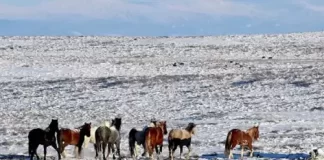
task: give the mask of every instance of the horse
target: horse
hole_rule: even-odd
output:
[[[97,127],[91,127],[91,133],[90,137],[84,136],[84,139],[83,148],[87,148],[89,143],[91,143],[95,145],[96,144],[95,135],[95,131],[99,128]],[[105,126],[110,127],[111,124],[109,123],[111,122],[105,121],[99,126]]]
[[[138,145],[142,145],[144,149],[142,156],[144,156],[146,155],[145,142],[145,132],[148,128],[149,127],[155,127],[157,122],[157,121],[152,119],[149,125],[145,126],[144,126],[142,130],[137,130],[136,128],[132,128],[129,133],[129,138],[128,136],[129,143],[129,147],[130,153],[133,158],[137,157],[138,153]]]
[[[180,146],[180,158],[181,160],[183,150],[183,146],[186,146],[188,149],[188,153],[186,157],[186,159],[189,159],[190,154],[191,150],[191,136],[195,134],[195,130],[196,124],[192,123],[189,123],[185,129],[173,129],[169,132],[168,139],[169,157],[172,160],[173,160],[174,156],[174,153],[177,148],[177,146]]]
[[[111,131],[109,127],[105,126],[101,126],[97,128],[95,132],[95,138],[96,142],[94,146],[96,153],[96,157],[94,158],[98,158],[99,155],[97,154],[102,151],[103,159],[106,160],[105,153],[106,147],[109,141],[111,135]]]
[[[107,156],[109,156],[111,148],[112,149],[113,155],[113,159],[117,158],[115,156],[114,144],[115,146],[116,144],[117,152],[117,153],[120,159],[121,154],[120,156],[120,148],[121,140],[120,131],[122,123],[122,122],[121,118],[117,118],[116,116],[116,118],[112,120],[111,127],[110,125],[111,134],[109,138],[108,147],[108,154]]]
[[[93,129],[97,129],[92,133],[90,138],[87,137],[87,143],[93,143],[94,140],[94,147],[96,151],[96,156],[94,157],[98,157],[98,152],[105,149],[108,143],[108,157],[110,153],[110,148],[112,148],[113,153],[113,157],[115,160],[115,151],[113,145],[116,145],[118,155],[119,155],[120,158],[120,146],[121,138],[120,134],[121,124],[121,118],[117,118],[113,119],[111,125],[110,124],[108,121],[106,121],[99,127],[96,127],[92,128],[91,133]],[[104,148],[101,146],[97,146],[98,142],[101,142],[98,144],[104,143]],[[100,139],[97,143],[96,138],[96,137],[100,137]],[[95,134],[100,127],[101,127],[102,128],[98,131],[98,135]],[[108,131],[105,127],[109,128],[109,133]],[[107,140],[106,142],[106,138],[110,138]],[[86,146],[89,144],[83,144]]]
[[[158,156],[159,156],[162,151],[163,143],[163,135],[165,135],[168,133],[167,130],[166,121],[161,121],[156,123],[156,127],[149,127],[145,132],[145,145],[147,152],[148,150],[149,156],[152,160],[153,159],[153,155],[154,149],[154,147]],[[159,151],[158,147],[159,145],[160,149]]]
[[[51,146],[57,151],[58,155],[58,159],[62,159],[61,158],[58,148],[56,144],[56,140],[55,133],[59,131],[58,124],[58,120],[56,119],[52,119],[51,122],[48,127],[44,130],[40,128],[33,129],[29,132],[28,137],[28,152],[30,156],[30,160],[32,160],[35,154],[38,160],[39,160],[39,157],[37,153],[37,149],[40,144],[43,145],[44,149],[44,160],[46,160],[47,147],[50,146]]]
[[[59,131],[57,140],[59,145],[60,151],[60,152],[65,159],[66,155],[64,151],[64,150],[67,145],[73,145],[77,146],[78,150],[78,154],[79,158],[82,150],[82,145],[84,141],[84,136],[90,137],[91,125],[91,123],[83,123],[85,124],[72,130],[67,128],[61,128]]]
[[[256,124],[251,128],[246,131],[247,132],[237,129],[233,129],[228,132],[225,144],[225,148],[224,155],[228,155],[228,158],[233,158],[232,148],[233,149],[238,143],[241,147],[241,158],[243,158],[244,148],[246,146],[248,147],[251,152],[250,155],[251,158],[253,155],[253,148],[252,143],[257,140],[258,140],[259,136],[259,124]]]

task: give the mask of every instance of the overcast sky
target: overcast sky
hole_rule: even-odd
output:
[[[90,35],[173,35],[204,35],[237,34],[274,33],[300,32],[309,31],[321,31],[324,27],[324,0],[0,0],[0,35]]]

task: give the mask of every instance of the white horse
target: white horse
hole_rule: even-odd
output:
[[[113,159],[117,158],[115,156],[116,152],[115,154],[114,144],[115,145],[117,149],[117,153],[120,159],[120,146],[121,140],[120,131],[122,123],[122,122],[121,118],[114,118],[116,119],[112,120],[111,126],[109,127],[111,131],[111,134],[109,138],[108,145],[108,152],[107,157],[109,157],[110,151],[110,149],[112,149],[113,155]]]

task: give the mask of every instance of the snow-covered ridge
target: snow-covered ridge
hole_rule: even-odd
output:
[[[223,153],[225,137],[228,131],[233,128],[247,129],[256,122],[260,122],[260,141],[255,143],[256,151],[263,152],[290,153],[308,153],[312,148],[321,147],[324,139],[323,113],[324,107],[324,58],[324,32],[313,32],[276,35],[254,35],[190,37],[95,37],[91,36],[81,37],[0,37],[0,113],[2,130],[0,128],[0,154],[27,154],[27,134],[30,129],[38,127],[46,128],[52,117],[59,118],[60,126],[73,128],[85,122],[92,122],[96,125],[119,114],[123,115],[122,136],[123,134],[122,155],[129,155],[127,139],[129,130],[133,127],[139,128],[145,124],[153,117],[167,120],[168,128],[181,127],[192,121],[198,124],[197,133],[193,139],[193,155],[216,152]],[[85,150],[85,157],[94,158],[93,146]],[[53,150],[49,149],[50,155],[57,156]],[[167,156],[167,147],[162,153]],[[38,153],[42,153],[41,146]],[[72,152],[69,147],[67,153]]]

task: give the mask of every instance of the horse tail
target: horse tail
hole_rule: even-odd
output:
[[[168,139],[169,142],[172,141],[173,137],[172,138],[173,130],[172,130],[169,132]]]
[[[100,151],[101,153],[101,148],[102,146],[100,134],[99,132],[101,131],[101,127],[97,127],[99,128],[95,131],[95,136],[94,134],[95,138],[96,149],[96,153],[97,155]]]
[[[144,133],[145,139],[144,137],[145,143],[145,145],[146,151],[150,151],[151,143],[151,135],[149,131],[151,129],[147,128]]]
[[[29,135],[28,137],[29,141],[28,142],[28,151],[30,157],[32,154],[32,143]]]
[[[229,131],[227,135],[227,136],[225,144],[225,154],[227,155],[229,153],[231,146],[232,132],[233,131]]]
[[[134,154],[135,145],[136,139],[136,134],[138,131],[134,128],[132,128],[129,133],[129,138],[128,136],[129,144],[129,149],[132,157]]]

